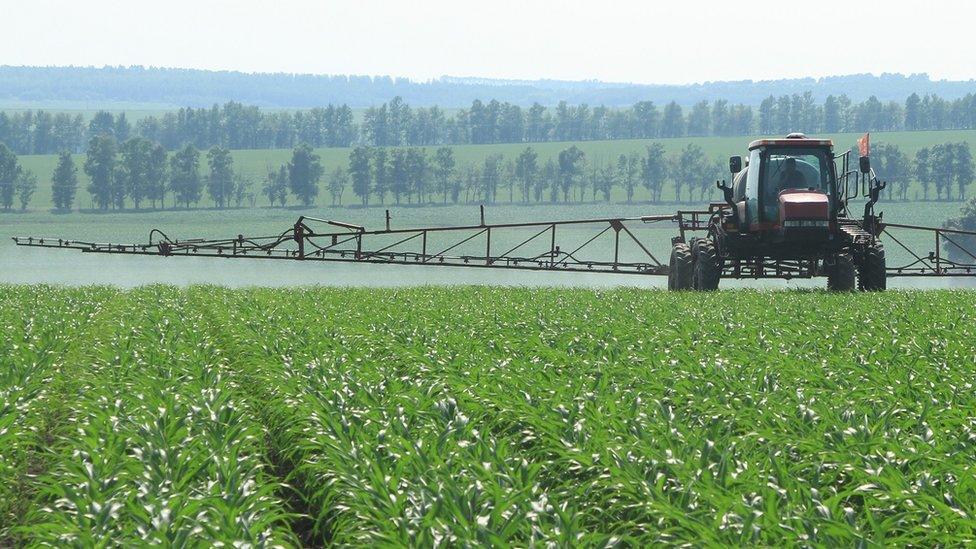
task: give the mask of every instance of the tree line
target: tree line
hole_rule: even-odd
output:
[[[673,101],[662,106],[643,100],[626,109],[561,102],[550,108],[537,103],[527,108],[509,102],[473,100],[469,108],[448,112],[436,106],[413,108],[399,97],[364,111],[359,121],[349,105],[332,105],[308,110],[267,112],[235,102],[204,108],[184,108],[131,122],[125,113],[98,112],[86,123],[81,115],[42,111],[0,112],[0,140],[18,154],[51,154],[63,151],[79,152],[92,137],[108,134],[120,142],[138,136],[161,144],[171,152],[189,143],[202,150],[215,146],[231,149],[290,149],[304,142],[312,147],[389,146],[436,146],[443,145],[663,138],[693,136],[780,135],[795,131],[824,133],[907,130],[976,129],[976,94],[949,101],[933,95],[912,94],[903,102],[882,102],[874,96],[856,103],[844,95],[830,95],[820,104],[808,93],[766,97],[757,107],[720,100],[699,102],[687,109]]]
[[[693,200],[696,191],[700,200],[709,195],[716,178],[727,177],[726,164],[720,160],[709,160],[699,145],[689,144],[680,152],[667,155],[661,143],[652,143],[643,151],[620,155],[611,159],[590,159],[576,144],[565,148],[553,157],[543,160],[530,145],[516,156],[508,158],[501,154],[488,155],[481,162],[457,163],[452,148],[440,147],[429,154],[426,148],[414,147],[389,148],[358,146],[349,153],[348,176],[353,194],[362,205],[378,204],[481,203],[508,202],[512,203],[610,201],[615,189],[622,189],[627,202],[632,202],[638,189],[643,187],[652,202],[662,201],[666,184],[670,182],[676,197]]]
[[[574,144],[543,160],[531,145],[511,157],[494,153],[476,162],[459,163],[452,148],[358,146],[350,150],[347,165],[327,168],[308,143],[296,145],[288,162],[269,169],[256,192],[254,179],[236,169],[229,149],[217,146],[202,151],[190,143],[170,154],[162,145],[137,136],[118,143],[113,136],[103,135],[90,139],[81,168],[88,177],[87,191],[92,209],[111,210],[176,207],[191,208],[209,204],[217,208],[255,206],[258,192],[273,206],[284,207],[291,202],[311,207],[324,188],[334,206],[341,206],[348,190],[360,205],[476,203],[570,203],[621,200],[632,203],[638,195],[649,202],[706,200],[715,197],[714,180],[728,178],[726,159],[709,158],[698,144],[689,143],[681,150],[667,153],[661,142],[651,142],[642,150],[610,157],[592,158]],[[963,200],[975,177],[972,151],[966,142],[938,144],[920,149],[911,158],[896,145],[876,143],[872,152],[872,165],[879,176],[888,182],[887,199]],[[17,202],[25,210],[37,188],[37,176],[22,167],[15,153],[0,143],[0,209],[11,210]],[[67,211],[77,207],[78,169],[70,152],[63,151],[50,178],[54,209]],[[922,195],[907,196],[913,181],[918,183]]]

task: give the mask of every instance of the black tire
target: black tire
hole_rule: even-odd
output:
[[[834,265],[827,270],[827,287],[829,291],[846,292],[855,290],[856,276],[856,270],[853,258],[850,254],[838,254],[834,259]]]
[[[668,276],[668,289],[672,291],[688,290],[692,288],[693,261],[690,247],[684,243],[679,243],[674,245],[671,253]]]
[[[698,242],[696,247],[697,253],[694,264],[694,270],[693,283],[694,289],[701,291],[713,291],[718,288],[721,275],[721,261],[714,244],[711,240],[703,239]]]
[[[884,291],[886,288],[886,262],[884,248],[880,241],[875,241],[875,243],[867,247],[858,272],[858,286],[861,291]]]

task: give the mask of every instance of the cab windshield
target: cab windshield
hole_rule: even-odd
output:
[[[761,182],[763,209],[766,219],[776,219],[778,203],[777,197],[783,190],[798,189],[819,191],[833,197],[832,172],[830,164],[833,160],[827,149],[808,148],[774,148],[766,150],[763,165],[763,173]]]

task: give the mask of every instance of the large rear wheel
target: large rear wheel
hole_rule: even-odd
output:
[[[855,265],[851,254],[842,253],[835,256],[834,261],[834,265],[829,267],[827,271],[827,288],[831,291],[851,291],[855,289],[856,275]]]
[[[692,274],[693,264],[691,250],[687,244],[683,243],[674,244],[671,254],[668,276],[668,289],[674,291],[691,289],[692,285]]]
[[[858,286],[861,291],[884,291],[886,288],[886,262],[884,248],[880,241],[875,241],[873,244],[867,247],[858,272]]]
[[[701,291],[712,291],[718,288],[721,275],[721,261],[715,246],[711,240],[703,239],[698,241],[695,260],[693,282],[694,289]]]

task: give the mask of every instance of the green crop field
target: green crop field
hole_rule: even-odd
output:
[[[0,297],[0,545],[231,545],[647,545],[960,546],[973,543],[976,532],[976,390],[976,293],[896,291],[885,295],[833,295],[818,291],[670,294],[666,292],[463,288],[393,290],[176,288],[155,285],[128,291],[104,287],[3,286]]]
[[[646,147],[653,142],[660,142],[668,153],[676,153],[691,143],[699,145],[709,159],[727,159],[730,155],[745,154],[747,145],[753,137],[733,137],[681,138],[653,140],[619,140],[566,143],[561,142],[452,146],[458,164],[480,163],[490,154],[501,154],[512,161],[527,146],[533,147],[539,154],[540,165],[550,158],[555,158],[560,150],[575,144],[584,151],[588,160],[603,165],[614,162],[620,154],[645,151]],[[953,130],[947,131],[886,132],[871,134],[875,143],[888,143],[898,146],[911,157],[920,148],[936,144],[965,141],[976,145],[976,130]],[[258,194],[257,205],[267,205],[267,200],[260,192],[261,183],[266,177],[268,172],[290,160],[291,150],[232,150],[235,170],[255,181],[254,191]],[[57,162],[57,155],[28,155],[20,157],[22,164],[38,176],[38,189],[30,205],[31,210],[44,210],[52,208],[50,179]],[[326,148],[317,150],[327,171],[334,168],[347,166],[349,149],[339,148]],[[76,206],[83,208],[93,207],[85,190],[89,180],[82,170],[85,156],[80,154],[73,156],[79,171],[79,189]],[[825,136],[834,139],[837,150],[853,146],[860,134],[836,134]],[[357,200],[350,188],[344,194],[344,204],[356,204]],[[669,200],[674,198],[673,187],[668,183],[664,197]],[[621,189],[616,189],[612,199],[622,201],[626,198]],[[639,189],[635,200],[646,200],[646,191]],[[318,201],[328,201],[328,194],[323,190]],[[507,192],[499,191],[499,200],[507,201]],[[206,170],[206,159],[204,154],[201,159],[202,170]]]

